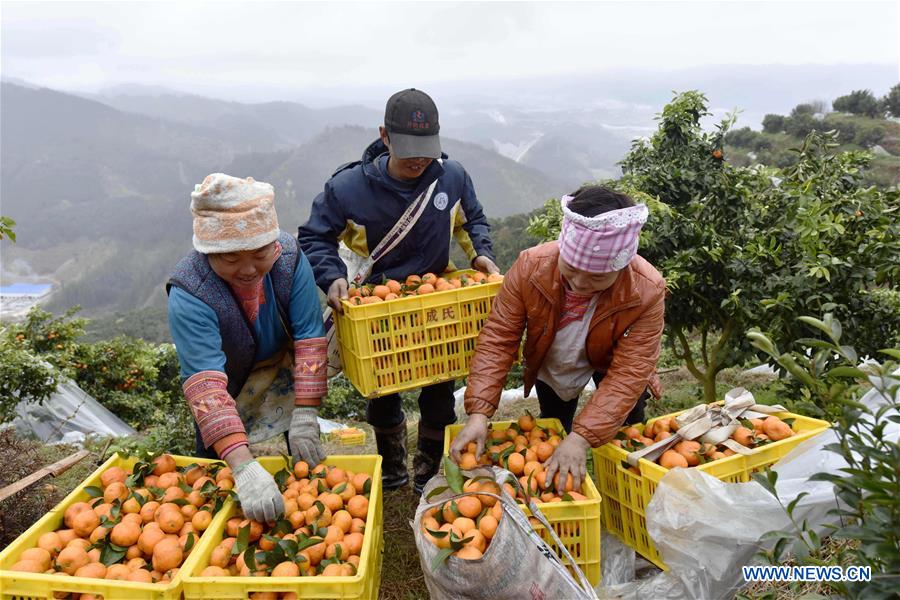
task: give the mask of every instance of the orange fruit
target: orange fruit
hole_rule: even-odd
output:
[[[128,566],[121,564],[113,564],[107,568],[106,572],[105,579],[110,580],[125,580],[131,571]]]
[[[455,552],[455,556],[461,559],[466,560],[477,560],[482,558],[483,554],[481,550],[474,546],[470,545],[465,545],[459,550]]]
[[[478,461],[476,457],[471,453],[467,452],[462,454],[460,458],[459,467],[464,470],[470,470],[476,468],[478,465]]]
[[[161,514],[157,516],[156,520],[159,524],[163,532],[168,533],[175,533],[179,531],[184,524],[184,517],[180,510],[164,510]]]
[[[768,416],[763,422],[762,427],[764,434],[774,441],[778,441],[794,435],[794,433],[790,426],[779,418],[774,416]]]
[[[350,533],[365,533],[365,520],[360,518],[353,518],[352,524],[350,529]]]
[[[92,562],[77,569],[73,574],[76,577],[96,578],[100,579],[104,578],[107,572],[107,568],[104,564],[97,562]]]
[[[140,510],[138,514],[140,515],[143,522],[148,523],[154,520],[155,512],[160,506],[159,502],[153,501],[147,501],[144,505]]]
[[[544,462],[549,459],[552,454],[554,450],[553,446],[546,442],[540,442],[535,449],[539,461]]]
[[[323,492],[317,499],[331,510],[332,514],[342,508],[344,504],[342,497],[332,492]]]
[[[335,512],[332,519],[332,524],[340,529],[344,533],[348,533],[352,525],[353,518],[347,510],[340,510]]]
[[[263,533],[264,529],[262,524],[257,521],[249,519],[242,520],[238,527],[239,531],[248,525],[250,526],[249,533],[249,541],[252,542],[259,540]]]
[[[478,528],[482,535],[487,539],[492,539],[498,526],[498,520],[491,514],[485,514],[479,521]]]
[[[158,543],[166,537],[166,535],[161,529],[147,528],[145,527],[138,539],[137,545],[145,555],[150,556]]]
[[[110,484],[104,491],[103,497],[105,502],[110,504],[116,500],[124,501],[128,497],[129,492],[124,483],[116,481]]]
[[[515,452],[510,454],[508,458],[508,468],[513,474],[518,476],[523,474],[525,465],[525,457],[521,454]]]
[[[49,532],[40,536],[38,543],[38,547],[47,551],[54,556],[62,549],[64,545],[61,538],[57,532]]]
[[[123,521],[114,526],[110,534],[110,541],[118,546],[129,547],[137,543],[142,531],[140,526],[130,521]]]
[[[349,533],[343,537],[342,543],[346,548],[348,554],[353,555],[358,555],[361,553],[364,537],[362,533]]]
[[[419,276],[414,274],[408,276],[405,281],[406,285],[409,286],[417,285],[421,283],[423,279]]]
[[[741,426],[736,429],[731,438],[744,446],[751,447],[753,443],[753,432],[745,427]]]
[[[124,484],[128,475],[121,467],[114,466],[107,469],[102,473],[100,478],[102,487],[105,488],[114,482],[119,482]]]
[[[152,472],[153,475],[159,476],[176,470],[176,466],[174,458],[170,455],[164,454],[157,457],[152,461],[155,466]]]
[[[180,475],[177,472],[173,471],[162,474],[158,478],[158,484],[156,487],[167,489],[174,486],[178,486],[181,481]]]
[[[464,496],[456,501],[459,512],[463,517],[467,517],[471,519],[475,518],[481,511],[483,507],[480,501],[475,496]]]
[[[523,468],[523,475],[527,477],[528,476],[538,471],[542,470],[543,467],[540,462],[536,461],[530,461],[526,462]]]
[[[471,518],[462,516],[460,516],[453,521],[453,526],[458,530],[458,534],[462,536],[475,529],[476,527],[475,521]]]
[[[298,577],[300,574],[300,570],[297,564],[290,561],[284,561],[275,566],[271,574],[272,577]]]
[[[204,510],[200,511],[198,510],[191,519],[191,523],[196,531],[202,532],[207,529],[211,522],[212,518],[211,512]]]
[[[531,432],[535,427],[536,423],[534,417],[531,415],[527,414],[519,417],[517,422],[520,429],[525,432]]]
[[[347,511],[353,516],[364,520],[369,511],[369,500],[364,496],[357,496],[352,497],[347,503]]]
[[[141,568],[131,570],[125,578],[126,581],[136,582],[143,583],[154,583],[150,572],[142,568]]]
[[[680,453],[673,450],[666,450],[660,457],[658,462],[660,466],[668,469],[677,468],[675,467],[687,468],[689,465],[686,457]]]
[[[18,572],[41,573],[47,570],[42,568],[40,564],[31,560],[21,560],[12,565],[13,566],[9,570]]]
[[[74,517],[72,523],[73,527],[72,528],[79,537],[88,537],[98,526],[101,518],[92,510],[87,510],[79,513]]]
[[[73,519],[80,513],[88,510],[92,510],[92,508],[87,502],[77,502],[67,508],[64,514],[64,521],[67,527],[73,528]]]
[[[56,559],[56,563],[60,570],[72,575],[80,568],[90,563],[90,558],[87,553],[83,548],[73,547],[67,547],[60,552]]]
[[[20,561],[28,560],[36,563],[43,567],[39,570],[43,571],[50,568],[52,557],[50,552],[42,548],[35,547],[37,548],[30,548],[24,551],[20,556]]]
[[[183,558],[183,551],[177,539],[166,538],[158,542],[153,550],[152,558],[152,562],[154,569],[164,573],[181,565]]]
[[[420,295],[429,294],[435,292],[435,289],[433,285],[429,283],[424,283],[418,287],[416,291]]]
[[[383,299],[392,291],[388,286],[384,285],[375,285],[372,291],[373,295]]]

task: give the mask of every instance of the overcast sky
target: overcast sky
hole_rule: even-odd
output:
[[[2,2],[2,74],[50,87],[91,91],[122,82],[163,85],[190,91],[241,89],[234,94],[248,99],[254,86],[328,90],[404,86],[411,80],[423,83],[507,79],[628,69],[678,69],[713,64],[844,64],[867,63],[897,66],[900,81],[900,13],[897,0],[880,2],[614,2],[466,3],[384,2],[356,3],[243,2],[227,3],[155,2],[80,3]]]

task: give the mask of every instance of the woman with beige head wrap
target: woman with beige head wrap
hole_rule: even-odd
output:
[[[179,262],[167,285],[169,325],[179,358],[184,392],[197,425],[197,456],[223,458],[234,471],[237,491],[244,513],[259,522],[273,521],[284,512],[282,497],[272,476],[251,455],[248,445],[284,433],[293,458],[314,465],[324,460],[317,419],[318,407],[327,390],[326,367],[327,348],[317,291],[310,265],[293,237],[280,231],[274,205],[274,191],[272,185],[217,173],[208,176],[191,194],[194,250]]]

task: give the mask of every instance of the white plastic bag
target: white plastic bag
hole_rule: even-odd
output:
[[[438,507],[448,500],[472,494],[457,494],[449,489],[435,494],[428,499],[434,489],[448,485],[444,476],[436,476],[426,485],[412,525],[426,583],[432,600],[454,600],[461,599],[480,600],[557,599],[588,600],[596,597],[586,579],[580,587],[553,551],[532,528],[527,517],[512,497],[503,492],[497,497],[503,508],[503,516],[491,541],[482,558],[477,560],[463,560],[451,555],[436,569],[433,564],[440,551],[423,533],[421,522],[428,508]],[[482,468],[468,473],[472,476],[487,476],[498,482],[506,481],[512,475],[501,469]],[[536,512],[535,517],[543,518]]]

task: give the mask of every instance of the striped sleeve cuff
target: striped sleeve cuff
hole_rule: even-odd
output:
[[[294,380],[295,406],[319,406],[322,398],[327,394],[327,339],[322,337],[299,340],[294,341]]]
[[[234,400],[227,391],[227,375],[218,371],[200,371],[183,382],[183,391],[200,432],[205,447],[209,448],[227,436],[239,433],[246,441],[246,431],[238,413]]]

